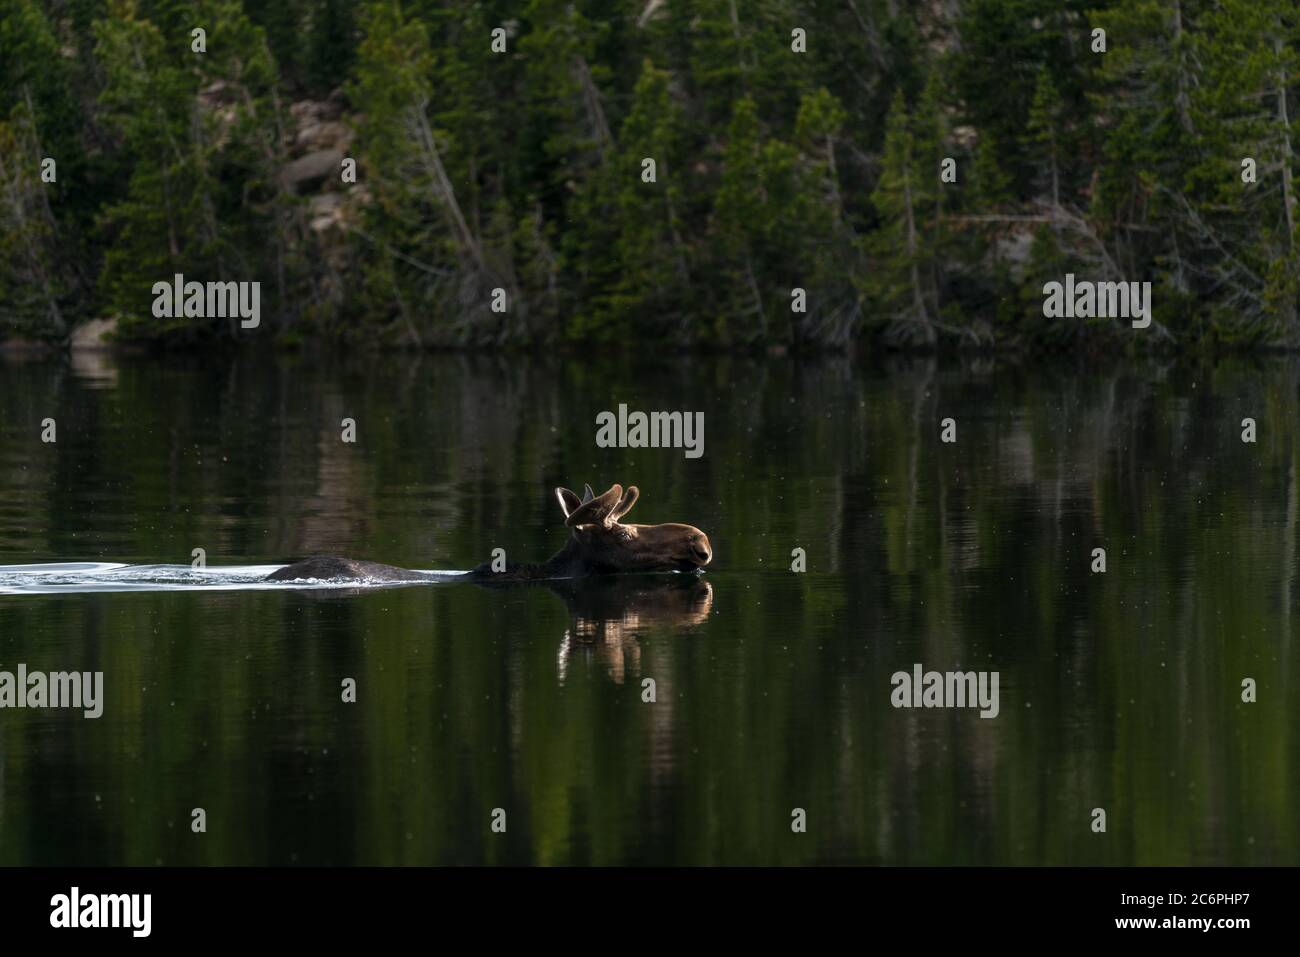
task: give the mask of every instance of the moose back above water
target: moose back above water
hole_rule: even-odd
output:
[[[539,581],[621,573],[683,571],[699,570],[712,560],[712,548],[706,535],[694,526],[677,523],[650,525],[624,524],[621,520],[639,499],[638,487],[615,484],[599,497],[587,485],[583,498],[565,487],[556,487],[555,494],[571,536],[563,548],[544,562],[535,564],[509,563],[499,570],[486,562],[459,577],[473,581],[505,583]],[[446,577],[372,562],[320,555],[295,562],[270,574],[267,581],[323,580],[427,581]]]

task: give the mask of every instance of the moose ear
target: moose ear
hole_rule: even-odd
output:
[[[563,487],[556,487],[555,492],[556,497],[565,516],[567,518],[581,503],[575,492]]]
[[[566,526],[571,527],[587,524],[596,524],[608,527],[612,522],[610,515],[623,496],[622,485],[615,484],[603,494],[583,503],[576,509],[570,512],[566,520]]]
[[[639,489],[635,486],[629,486],[611,513],[610,518],[612,522],[618,522],[633,506],[639,498]]]

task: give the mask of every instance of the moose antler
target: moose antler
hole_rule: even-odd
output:
[[[629,486],[624,493],[610,515],[610,522],[619,522],[622,518],[633,506],[639,498],[639,489],[635,486]]]
[[[566,526],[571,527],[588,524],[595,524],[609,527],[614,521],[612,515],[623,499],[623,487],[616,483],[601,495],[584,499],[580,506],[569,513],[566,520]],[[586,491],[591,492],[589,485]]]

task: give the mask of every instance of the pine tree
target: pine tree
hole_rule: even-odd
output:
[[[506,288],[515,315],[519,309],[517,289],[510,275],[490,258],[482,238],[484,222],[480,211],[465,208],[465,195],[478,199],[477,182],[451,166],[450,158],[457,150],[456,139],[434,123],[434,59],[423,23],[404,15],[399,3],[377,0],[364,10],[364,38],[359,49],[356,81],[349,87],[349,98],[365,118],[359,132],[361,160],[374,201],[361,233],[385,267],[367,286],[367,303],[398,324],[406,339],[418,343],[425,339],[416,317],[429,314],[446,324],[433,330],[435,341],[453,342],[484,335],[506,335],[502,318],[491,312],[491,289]],[[461,118],[452,108],[458,101],[444,97],[445,115],[464,130]],[[487,30],[480,37],[486,50]],[[508,235],[507,225],[497,229]]]
[[[562,321],[561,300],[580,294],[558,246],[560,229],[581,230],[587,225],[577,209],[581,192],[609,159],[615,145],[604,87],[609,82],[610,70],[597,61],[598,49],[609,27],[584,15],[580,5],[567,0],[530,0],[522,15],[529,28],[518,41],[524,64],[524,88],[528,106],[526,127],[522,130],[518,153],[534,159],[525,177],[531,188],[519,199],[518,225],[512,238],[513,258],[524,286],[541,293],[530,298],[530,320],[536,323]]]
[[[307,34],[307,78],[319,95],[324,95],[341,86],[351,71],[356,44],[354,34],[356,27],[352,0],[316,0],[311,11]]]
[[[1056,92],[1064,110],[1081,118],[1088,114],[1083,91],[1092,55],[1088,46],[1087,11],[1097,5],[1096,0],[972,0],[963,6],[958,26],[961,43],[954,60],[953,87],[964,100],[967,119],[980,131],[990,133],[1006,152],[1002,167],[1013,179],[1019,192],[1036,173],[1037,143],[1022,135],[1037,92],[1045,85]]]
[[[745,97],[737,101],[732,119],[727,129],[721,184],[716,197],[715,208],[718,236],[726,263],[724,268],[733,289],[722,301],[727,310],[719,313],[718,323],[733,316],[731,324],[743,328],[747,322],[749,327],[741,333],[742,338],[761,339],[767,334],[764,298],[758,279],[755,258],[771,227],[771,213],[765,192],[762,147],[758,126],[756,105],[751,98]],[[721,326],[715,331],[722,337],[728,336],[728,330]]]
[[[156,334],[185,329],[185,320],[150,321],[151,285],[177,272],[194,272],[203,258],[193,247],[191,225],[199,213],[189,163],[189,107],[197,93],[195,79],[169,61],[163,36],[152,22],[138,18],[131,0],[117,0],[110,8],[109,17],[96,23],[96,56],[105,71],[105,84],[101,99],[107,123],[121,139],[122,150],[131,163],[126,198],[109,205],[101,212],[100,233],[108,248],[99,277],[100,291],[109,314],[121,314],[123,333],[146,330]]]
[[[872,255],[867,276],[861,280],[868,298],[888,322],[887,335],[893,340],[931,344],[936,340],[935,318],[928,303],[933,300],[928,287],[926,211],[931,208],[939,170],[922,169],[918,161],[913,121],[900,90],[895,94],[888,117],[880,177],[871,197],[881,221],[867,241],[867,249]]]
[[[962,180],[948,184],[942,181],[943,168],[949,159],[956,163],[957,157],[952,155],[949,111],[944,92],[943,65],[942,60],[933,66],[920,95],[912,119],[914,136],[913,151],[919,173],[918,182],[927,198],[927,204],[919,209],[924,257],[923,285],[927,291],[927,313],[937,319],[952,317],[959,307],[946,296],[948,261],[958,255],[957,242],[959,238],[951,231],[949,221],[956,212],[962,192]]]
[[[592,63],[605,26],[589,20],[571,0],[530,0],[523,14],[532,28],[518,41],[525,62],[525,74],[532,139],[536,153],[546,159],[539,174],[547,182],[551,198],[561,206],[576,185],[598,164],[614,143],[601,86],[609,71]]]
[[[1065,115],[1064,105],[1048,70],[1042,69],[1039,73],[1029,113],[1027,126],[1029,143],[1037,147],[1038,159],[1036,165],[1040,167],[1045,188],[1052,207],[1057,210],[1061,205],[1062,191],[1062,159],[1064,155],[1065,137],[1064,129]]]
[[[994,327],[1004,327],[1018,319],[1019,310],[1014,307],[1008,294],[1015,286],[1009,266],[1001,252],[1001,241],[1012,232],[1011,220],[1016,204],[1012,181],[1002,165],[1003,149],[990,131],[980,131],[971,168],[974,184],[974,203],[978,211],[971,218],[975,222],[971,231],[974,241],[964,250],[969,260],[980,264],[978,275],[985,296],[984,309],[994,312]]]
[[[60,337],[66,333],[67,326],[61,301],[68,291],[67,279],[57,271],[59,230],[50,206],[46,184],[41,182],[40,171],[43,155],[35,125],[35,116],[30,108],[14,111],[9,121],[0,122],[0,301],[5,304],[0,319],[0,329],[46,337]]]
[[[304,59],[304,53],[312,50],[315,46],[315,35],[308,32],[308,10],[312,11],[312,17],[319,16],[318,9],[330,0],[277,0],[273,3],[261,4],[247,4],[246,9],[251,22],[262,28],[268,45],[284,79],[298,78],[300,67]],[[311,41],[308,51],[304,51],[304,35]],[[347,60],[340,60],[335,66],[346,69]]]
[[[1168,309],[1169,316],[1191,312],[1197,266],[1182,255],[1193,250],[1196,243],[1185,229],[1178,207],[1185,199],[1182,188],[1201,147],[1193,117],[1192,94],[1201,81],[1202,66],[1195,50],[1204,0],[1130,0],[1094,15],[1091,22],[1108,33],[1108,51],[1101,59],[1097,90],[1091,97],[1098,114],[1107,118],[1101,155],[1094,174],[1089,214],[1112,235],[1117,259],[1134,279],[1149,275],[1155,280],[1158,299],[1164,303],[1184,302],[1184,309]]]
[[[1221,305],[1216,325],[1220,336],[1300,343],[1300,328],[1297,324],[1298,225],[1296,176],[1297,42],[1300,38],[1300,12],[1287,0],[1225,0],[1203,16],[1204,31],[1195,38],[1197,59],[1205,65],[1205,74],[1191,96],[1191,119],[1200,144],[1198,161],[1187,175],[1186,187],[1175,200],[1179,224],[1197,250],[1198,269]],[[1241,161],[1248,156],[1257,162],[1257,183],[1243,184]]]
[[[860,322],[860,297],[851,278],[862,270],[855,254],[856,241],[853,228],[847,217],[840,167],[843,132],[848,116],[838,98],[823,86],[804,95],[795,121],[795,140],[802,158],[798,176],[801,199],[790,212],[795,224],[785,230],[789,261],[799,264],[798,286],[808,293],[807,313],[790,316],[792,344],[811,343],[849,344]]]
[[[419,344],[422,337],[414,317],[439,296],[457,266],[457,238],[465,242],[468,228],[463,225],[458,233],[450,229],[441,202],[446,177],[437,143],[425,112],[431,92],[427,77],[432,62],[424,26],[403,16],[399,3],[378,0],[365,6],[362,16],[363,39],[358,49],[356,79],[348,88],[348,97],[364,118],[358,129],[358,160],[372,203],[367,209],[364,224],[354,231],[371,246],[361,263],[364,272],[364,303],[369,314],[400,326],[401,334]],[[457,208],[455,222],[464,222]]]
[[[578,210],[587,217],[600,217],[603,226],[579,237],[580,243],[566,250],[570,262],[594,269],[601,283],[593,290],[591,312],[574,316],[569,335],[612,337],[625,325],[662,321],[663,315],[682,315],[689,304],[691,277],[681,215],[686,169],[682,157],[681,113],[670,96],[669,75],[647,59],[643,65],[629,111],[619,131],[617,148],[598,178],[593,179],[578,202]],[[649,167],[644,161],[653,160],[654,182],[643,180]]]
[[[66,332],[71,318],[67,313],[85,310],[84,302],[66,302],[71,295],[83,300],[87,279],[79,265],[86,259],[82,240],[89,200],[81,186],[87,166],[80,136],[81,122],[71,89],[73,74],[69,59],[62,54],[50,20],[33,0],[14,0],[0,12],[0,251],[0,301],[7,305],[0,323],[32,335],[58,337]],[[47,157],[55,161],[56,181],[41,181],[41,164]]]
[[[178,60],[173,50],[179,38],[165,36],[153,23],[138,18],[131,0],[114,0],[109,17],[96,23],[97,49],[107,77],[102,95],[106,118],[120,138],[131,167],[125,197],[102,210],[100,227],[109,247],[99,280],[106,307],[120,316],[125,334],[179,334],[190,339],[210,330],[187,318],[158,319],[151,315],[152,284],[181,272],[207,281],[268,281],[274,294],[263,300],[267,313],[285,299],[284,250],[289,241],[282,213],[284,199],[276,175],[284,153],[278,139],[273,86],[277,72],[261,31],[248,20],[234,0],[197,4],[192,15],[206,24],[209,52]],[[238,317],[228,317],[227,329],[238,329]]]
[[[688,22],[679,32],[689,39],[688,71],[693,95],[704,115],[719,117],[729,115],[732,106],[743,97],[753,98],[764,116],[792,116],[803,93],[812,86],[809,56],[793,54],[790,47],[791,29],[796,26],[813,27],[814,17],[799,15],[788,0],[696,0],[669,14],[664,23],[670,24],[675,16]]]
[[[1002,148],[992,131],[979,134],[973,164],[973,174],[978,201],[985,210],[993,211],[1012,202],[1014,197],[1012,180],[1005,170],[1002,163]]]

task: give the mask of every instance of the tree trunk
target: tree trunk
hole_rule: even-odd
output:
[[[480,244],[468,226],[444,167],[425,113],[424,103],[410,110],[416,125],[416,131],[422,147],[426,167],[433,177],[451,215],[455,232],[462,247],[483,271],[488,272]]]
[[[732,26],[733,37],[735,41],[737,61],[742,77],[746,77],[748,73],[748,67],[744,60],[742,38],[736,0],[729,0],[730,17]]]
[[[591,75],[589,67],[584,57],[579,55],[575,57],[574,69],[582,90],[584,103],[588,114],[589,121],[592,125],[599,150],[603,159],[605,151],[614,141],[601,103],[599,91],[596,87]]]
[[[904,199],[907,236],[906,242],[914,307],[917,321],[925,325],[927,342],[932,339],[933,333],[931,329],[922,291],[918,258],[918,239],[910,180],[910,158],[908,158],[904,174]]]
[[[1060,206],[1059,185],[1059,169],[1057,159],[1057,151],[1054,133],[1049,144],[1052,199],[1053,208],[1058,210]]]
[[[39,239],[46,232],[57,239],[57,225],[50,207],[47,192],[43,184],[27,190],[38,195],[44,215],[35,214],[35,218],[42,222],[32,223],[23,195],[25,178],[20,168],[15,170],[11,183],[0,156],[0,182],[5,185],[19,235],[30,234],[30,238],[23,245],[31,276],[39,283],[49,314],[52,331],[62,337],[67,329],[45,261],[47,243]],[[41,164],[41,149],[35,130],[35,116],[28,88],[24,86],[27,110],[28,136],[14,139],[20,153],[20,164],[26,164],[32,169],[39,169]],[[21,155],[28,152],[32,155]]]
[[[1175,105],[1178,113],[1180,124],[1184,131],[1190,134],[1195,133],[1190,114],[1190,102],[1186,72],[1184,68],[1184,62],[1178,48],[1183,34],[1181,0],[1174,0],[1174,32],[1173,37],[1174,55],[1177,60],[1177,91],[1175,99]]]
[[[1289,123],[1286,72],[1280,65],[1277,72],[1277,118],[1281,136],[1282,157],[1281,162],[1283,195],[1287,229],[1288,250],[1294,252],[1296,220],[1296,198],[1293,185],[1293,153]],[[1275,54],[1280,58],[1283,51],[1280,29],[1275,33],[1273,42]]]

